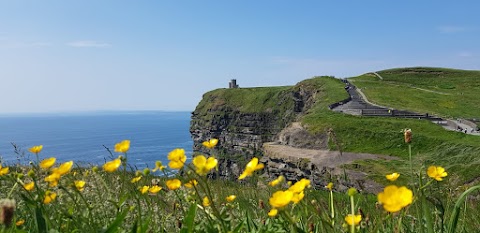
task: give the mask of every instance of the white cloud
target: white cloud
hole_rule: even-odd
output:
[[[68,46],[75,47],[89,47],[102,48],[111,47],[111,44],[103,42],[101,42],[90,40],[77,40],[79,41],[74,41],[67,43]]]
[[[443,25],[445,26],[440,26],[436,28],[440,33],[450,34],[455,33],[463,32],[468,30],[469,29],[465,27],[455,26],[447,25]]]

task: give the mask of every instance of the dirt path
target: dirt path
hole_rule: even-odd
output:
[[[298,159],[307,159],[320,167],[338,168],[342,165],[350,163],[357,160],[372,159],[382,159],[387,160],[396,159],[395,157],[389,156],[372,154],[364,153],[359,153],[343,152],[341,156],[338,151],[323,150],[303,149],[289,146],[281,145],[274,143],[264,143],[264,149],[265,153],[271,157],[276,157]]]
[[[444,95],[452,95],[449,93],[447,93],[433,90],[427,89],[422,88],[413,86],[401,85],[391,81],[386,81],[381,83],[389,85],[391,86],[402,87],[410,88],[422,91],[427,92]],[[377,82],[366,80],[361,80],[356,82],[362,82],[375,83]],[[375,73],[377,76],[383,80],[383,78],[381,78],[381,76]],[[351,82],[354,83],[353,79]]]
[[[315,165],[320,170],[328,169],[330,175],[333,175],[337,177],[338,186],[336,188],[337,191],[342,192],[346,191],[350,187],[355,187],[363,192],[372,193],[377,193],[382,190],[383,186],[368,178],[368,174],[361,171],[346,169],[340,166],[349,164],[355,161],[368,159],[383,160],[392,160],[397,158],[389,156],[363,153],[355,153],[345,152],[340,155],[338,151],[303,149],[278,144],[273,142],[263,144],[264,155],[272,159],[276,158],[281,160],[300,161],[305,159]],[[342,183],[342,177],[348,178],[348,183]]]

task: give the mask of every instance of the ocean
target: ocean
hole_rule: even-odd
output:
[[[51,157],[57,157],[57,162],[72,161],[82,166],[91,165],[101,165],[112,157],[105,147],[110,149],[115,158],[118,154],[114,152],[114,144],[126,139],[132,141],[128,155],[128,165],[141,169],[154,166],[155,161],[160,160],[166,165],[168,152],[176,148],[184,148],[188,157],[191,157],[193,143],[189,134],[190,112],[141,111],[143,112],[103,112],[91,113],[57,114],[4,115],[0,117],[0,158],[5,166],[18,163],[24,164],[36,160],[35,155],[29,152],[28,148],[37,145],[43,145],[43,149],[40,154],[40,159]],[[12,143],[16,144],[20,149],[20,153],[15,153]]]

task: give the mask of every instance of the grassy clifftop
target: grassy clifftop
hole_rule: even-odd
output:
[[[415,164],[430,164],[434,163],[455,171],[457,178],[456,182],[465,183],[480,177],[480,172],[476,168],[480,163],[478,156],[480,152],[480,137],[446,130],[440,126],[425,120],[390,118],[353,116],[327,110],[327,106],[332,103],[343,99],[340,93],[345,93],[342,82],[333,80],[328,81],[317,79],[311,79],[303,82],[319,82],[318,86],[322,91],[312,107],[302,119],[302,123],[313,133],[319,133],[326,132],[329,128],[333,129],[341,147],[345,151],[383,154],[396,156],[407,160],[407,146],[403,141],[402,129],[411,128],[414,133],[414,139],[412,143]],[[375,76],[363,75],[355,79],[355,84],[369,84],[368,89],[383,88],[390,79],[407,86],[423,82],[423,89],[428,85],[432,88],[434,82],[422,80],[424,74],[435,80],[437,86],[443,86],[450,85],[464,92],[464,95],[457,94],[453,89],[448,89],[450,95],[442,100],[447,100],[458,103],[465,102],[465,96],[475,102],[474,94],[478,85],[480,72],[474,71],[464,71],[445,69],[408,68],[388,70],[379,73],[385,79],[381,81]],[[366,172],[373,178],[380,181],[384,180],[383,174],[393,171],[403,172],[408,170],[403,160],[397,161],[362,161],[354,167]],[[405,98],[418,103],[426,102],[426,104],[412,110],[423,112],[432,112],[432,100],[425,99],[425,91],[412,88],[411,93],[400,93],[384,89],[382,93],[386,98],[381,97],[384,102],[378,102],[393,107],[388,101],[392,98],[401,101]],[[457,108],[454,112],[456,116],[466,118],[479,115],[479,109],[472,106]],[[417,76],[411,77],[405,77],[405,72],[410,72],[412,69]],[[449,115],[449,110],[436,107],[444,115]],[[410,96],[419,92],[423,93],[415,97]],[[332,143],[331,148],[336,149]]]
[[[372,74],[366,74],[350,79],[357,87],[362,89],[363,91],[372,102],[398,109],[412,110],[418,112],[426,112],[448,117],[474,118],[479,120],[480,114],[478,107],[480,104],[480,98],[477,97],[480,93],[480,71],[473,71],[439,68],[414,67],[416,68],[404,68],[392,69],[376,72],[384,79],[382,80]]]
[[[414,159],[417,164],[432,163],[456,170],[460,182],[467,182],[480,176],[480,171],[475,168],[480,162],[477,158],[480,153],[480,137],[446,130],[440,126],[425,120],[354,116],[330,111],[327,106],[348,97],[344,89],[344,83],[337,79],[330,77],[316,77],[301,82],[294,86],[288,87],[280,87],[229,89],[219,89],[206,94],[196,110],[206,111],[222,105],[236,110],[257,112],[279,110],[284,113],[294,107],[295,94],[304,93],[305,107],[297,119],[313,134],[325,134],[330,128],[335,132],[337,140],[344,151],[391,155],[406,159],[407,155],[407,146],[403,141],[403,135],[401,131],[406,128],[411,128],[414,133],[414,139],[412,145],[414,149]],[[381,104],[394,107],[398,104],[408,100],[417,103],[415,108],[404,108],[420,112],[438,113],[443,116],[454,116],[468,118],[480,115],[478,109],[473,107],[479,101],[473,97],[478,88],[478,71],[464,71],[445,69],[413,68],[387,70],[378,73],[385,79],[380,81],[377,77],[370,75],[364,75],[354,78],[355,84],[363,88],[370,98]],[[393,170],[402,171],[403,162],[394,162],[370,161],[357,166],[373,176],[383,177],[383,173]],[[435,100],[456,103],[456,108],[444,108],[439,103],[437,107],[428,95],[434,95]],[[384,90],[375,92],[383,94],[376,98],[368,90]],[[396,89],[404,90],[406,92],[391,90],[392,85],[397,85]],[[337,149],[334,144],[330,143],[331,149]],[[438,94],[430,91],[437,91],[447,94]],[[420,90],[412,87],[418,87],[429,91]]]
[[[288,108],[293,108],[293,101],[286,101],[285,94],[293,87],[289,86],[282,86],[278,87],[268,87],[248,88],[228,89],[224,88],[211,91],[204,94],[202,101],[199,104],[196,109],[202,111],[215,110],[219,108],[226,108],[238,111],[251,113],[266,112],[281,108],[285,109]]]

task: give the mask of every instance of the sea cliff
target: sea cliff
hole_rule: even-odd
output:
[[[198,153],[213,153],[220,161],[219,169],[215,176],[226,178],[237,178],[244,165],[254,156],[262,158],[265,154],[263,148],[264,143],[275,142],[284,145],[303,148],[327,148],[327,138],[325,133],[313,135],[301,127],[292,127],[292,123],[298,120],[313,107],[322,89],[306,80],[294,86],[274,87],[217,89],[206,93],[192,114],[190,129],[191,135],[194,143],[193,150]],[[219,143],[213,152],[202,147],[201,143],[211,138],[219,138]],[[334,79],[331,77],[323,77],[323,79]],[[266,157],[261,161],[268,162]],[[289,160],[286,164],[292,164]]]

